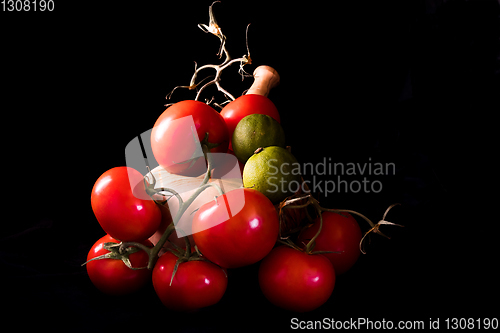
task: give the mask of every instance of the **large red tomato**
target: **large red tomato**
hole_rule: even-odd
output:
[[[87,272],[93,284],[100,290],[105,293],[115,295],[121,295],[131,293],[140,289],[150,281],[151,275],[151,270],[145,269],[133,270],[127,267],[123,261],[118,259],[100,259],[87,262],[86,265]],[[87,255],[87,261],[110,252],[104,248],[104,243],[121,243],[108,235],[105,235],[94,244]],[[141,250],[131,254],[128,257],[133,268],[147,267],[149,258],[146,252]],[[145,241],[141,243],[152,248],[151,242]]]
[[[327,258],[320,254],[312,255],[291,248],[287,246],[279,246],[271,251],[271,253],[264,259],[260,265],[258,274],[259,284],[264,296],[272,303],[282,308],[293,311],[300,312],[305,312],[314,310],[326,302],[332,293],[335,285],[335,272],[333,267]]]
[[[206,164],[200,147],[200,143],[208,132],[208,143],[219,145],[210,149],[211,152],[217,152],[226,153],[229,145],[229,134],[224,120],[220,114],[211,107],[204,103],[192,100],[186,100],[177,103],[171,106],[164,111],[157,120],[152,130],[151,137],[152,150],[156,160],[164,169],[171,173],[182,174],[193,176],[201,175],[206,169]]]
[[[171,284],[171,280],[175,265],[178,258],[170,252],[166,252],[158,260],[154,267],[152,279],[154,288],[159,298],[166,307],[173,310],[187,311],[197,309],[215,304],[220,300],[225,292],[227,285],[227,280],[226,273],[219,267],[207,261],[189,261],[180,263]]]
[[[322,213],[323,224],[321,232],[315,241],[315,246],[313,251],[336,251],[341,253],[332,253],[324,254],[332,263],[335,269],[337,275],[344,273],[354,265],[360,254],[359,244],[362,238],[362,234],[359,226],[356,220],[348,213],[341,213],[342,215],[332,212],[326,211]],[[306,244],[317,232],[319,228],[319,218],[317,218],[312,226],[302,231],[299,236],[299,243]]]
[[[114,238],[123,241],[142,241],[154,234],[160,225],[161,217],[161,213],[155,202],[149,198],[146,192],[143,177],[137,170],[129,167],[116,167],[107,171],[100,176],[93,187],[91,197],[91,205],[94,213],[103,230]]]
[[[280,116],[276,107],[272,101],[265,96],[254,94],[250,94],[248,95],[243,95],[226,105],[221,112],[221,114],[227,125],[229,138],[232,138],[233,133],[239,121],[245,117],[252,114],[265,114],[280,122]]]
[[[235,189],[200,207],[193,219],[192,229],[194,241],[203,255],[211,261],[222,267],[229,268],[241,267],[255,263],[262,259],[271,251],[278,237],[279,228],[278,215],[271,201],[264,195],[256,190],[246,189]]]

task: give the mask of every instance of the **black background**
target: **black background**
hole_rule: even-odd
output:
[[[497,198],[496,173],[488,173],[497,149],[487,146],[495,143],[493,112],[499,110],[499,6],[497,1],[344,1],[340,2],[224,1],[214,6],[216,18],[227,38],[227,47],[233,58],[245,54],[245,28],[250,23],[249,48],[254,62],[247,71],[264,64],[277,68],[282,82],[269,96],[279,109],[288,144],[299,161],[316,163],[331,158],[333,162],[376,162],[396,164],[396,174],[370,178],[384,183],[382,193],[316,193],[323,207],[356,209],[377,222],[391,203],[402,203],[388,214],[387,220],[406,226],[382,228],[392,239],[374,238],[352,270],[338,278],[332,298],[320,308],[308,314],[293,314],[272,306],[258,290],[257,265],[230,271],[228,290],[219,304],[188,315],[166,311],[150,287],[130,297],[110,297],[97,292],[81,266],[92,244],[103,234],[90,208],[90,192],[96,179],[108,169],[125,164],[124,148],[135,136],[151,128],[165,108],[165,96],[174,86],[188,84],[196,62],[200,65],[217,62],[218,39],[197,29],[197,23],[208,23],[208,0],[152,3],[133,1],[55,1],[55,12],[0,13],[1,26],[2,92],[5,196],[0,255],[5,322],[15,321],[24,326],[49,327],[71,331],[103,331],[141,327],[176,332],[288,330],[293,317],[303,320],[366,318],[393,320],[423,320],[427,326],[430,319],[453,317],[497,317],[498,269],[495,207],[481,197]],[[241,82],[236,65],[224,72],[222,85],[237,97],[252,84],[251,78]],[[192,92],[176,91],[173,102],[195,97]],[[225,99],[214,88],[204,92],[203,98]],[[317,176],[318,182],[333,176]]]

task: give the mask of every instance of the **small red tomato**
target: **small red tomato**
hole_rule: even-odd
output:
[[[94,213],[98,221],[105,232],[114,238],[123,241],[142,241],[154,234],[160,225],[161,217],[161,213],[155,202],[149,198],[146,192],[143,177],[137,170],[127,167],[116,167],[107,171],[100,176],[93,187],[91,197],[91,205]]]
[[[275,244],[279,231],[278,215],[271,201],[263,194],[256,190],[244,188],[232,190],[200,207],[193,219],[192,228],[194,241],[203,255],[211,261],[222,267],[229,268],[236,268],[256,263],[267,255]]]
[[[359,226],[356,220],[348,213],[341,212],[342,215],[332,212],[322,212],[323,225],[321,232],[315,241],[314,251],[335,251],[341,253],[334,253],[322,254],[330,260],[333,265],[337,275],[343,274],[353,266],[359,257],[360,253],[359,244],[362,238],[362,234]],[[319,229],[319,218],[317,218],[312,226],[302,231],[299,236],[299,243],[306,244],[312,239]]]
[[[208,143],[219,145],[209,150],[212,152],[226,153],[229,145],[229,137],[227,127],[221,115],[211,107],[204,103],[192,100],[186,100],[177,103],[167,108],[160,116],[157,120],[151,132],[151,144],[153,153],[157,162],[166,170],[171,173],[195,176],[202,174],[206,169],[206,165],[201,148],[200,143],[208,132]]]
[[[158,260],[153,270],[152,280],[155,291],[163,304],[168,308],[173,310],[184,311],[194,310],[215,304],[220,301],[225,292],[227,285],[227,279],[226,274],[223,269],[207,261],[189,261],[180,263],[171,284],[170,284],[175,265],[178,258],[170,252],[166,252]]]
[[[259,284],[262,291],[266,298],[272,303],[284,309],[299,312],[305,312],[314,310],[326,302],[332,293],[335,285],[335,272],[333,266],[327,258],[319,254],[308,254],[291,248],[287,246],[279,246],[271,251],[271,253],[264,259],[260,265],[258,274]]]
[[[100,259],[87,262],[86,265],[87,272],[93,284],[102,292],[113,295],[122,295],[134,292],[140,289],[150,281],[151,275],[151,271],[147,269],[134,270],[127,267],[123,261],[118,259]],[[108,235],[106,235],[98,240],[92,247],[89,252],[87,257],[87,261],[110,252],[104,248],[104,243],[121,243]],[[148,264],[148,254],[141,250],[129,255],[130,264],[135,268],[146,267]],[[150,241],[144,241],[142,244],[152,248],[152,245]]]
[[[264,96],[255,94],[250,94],[248,95],[243,95],[239,97],[225,106],[220,113],[227,125],[229,138],[232,138],[233,133],[239,121],[245,117],[252,114],[265,114],[280,122],[279,112],[273,102],[268,98]]]

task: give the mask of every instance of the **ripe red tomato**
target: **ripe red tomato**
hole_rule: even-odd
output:
[[[314,255],[308,254],[291,248],[287,246],[279,246],[272,250],[270,254],[265,258],[260,265],[258,274],[259,284],[263,293],[268,300],[275,305],[285,309],[297,312],[305,312],[314,310],[326,302],[332,293],[335,285],[335,272],[333,267],[327,258],[320,254]]]
[[[199,144],[205,137],[206,133],[209,133],[208,142],[214,144],[220,144],[209,151],[216,152],[226,153],[229,145],[229,136],[227,127],[221,115],[211,107],[204,103],[192,100],[186,100],[177,103],[171,106],[164,111],[157,120],[152,130],[151,137],[152,150],[156,160],[164,169],[171,173],[181,174],[195,176],[202,174],[206,169],[206,163],[200,148]]]
[[[232,138],[233,133],[238,122],[245,117],[252,114],[263,114],[268,115],[280,123],[280,117],[277,109],[273,102],[265,96],[254,94],[250,94],[248,95],[243,95],[239,97],[225,106],[220,113],[224,119],[227,125],[229,138]]]
[[[178,258],[170,252],[166,252],[158,260],[153,270],[152,280],[155,291],[163,304],[168,308],[173,310],[188,311],[197,309],[215,304],[219,302],[225,292],[227,285],[227,279],[226,274],[223,269],[207,261],[189,261],[180,263],[171,285],[170,284],[173,271]]]
[[[257,262],[266,256],[272,249],[277,239],[279,230],[278,214],[270,200],[257,190],[243,188],[233,190],[200,207],[193,219],[192,228],[194,241],[203,255],[211,261],[222,267],[233,268],[249,265]]]
[[[94,213],[103,230],[114,238],[123,241],[142,241],[150,237],[160,227],[161,213],[155,202],[150,199],[146,192],[143,180],[143,176],[135,169],[127,167],[116,167],[107,171],[100,176],[94,185],[91,196],[91,205]]]
[[[171,213],[168,204],[163,205],[157,205],[160,209],[162,215],[162,219],[160,225],[158,229],[149,239],[155,246],[159,241],[165,232],[167,228],[173,221]],[[177,232],[175,230],[169,237],[167,242],[163,245],[163,249],[171,248],[175,248],[176,245],[181,248],[185,246],[185,242],[184,237],[179,237]],[[195,244],[192,235],[188,235],[191,244]],[[160,254],[164,253],[164,250],[160,250]]]
[[[140,289],[150,281],[151,275],[151,271],[147,269],[133,270],[127,267],[123,261],[118,259],[101,259],[92,261],[86,264],[87,272],[93,284],[100,290],[105,293],[115,295],[122,295],[134,292]],[[103,247],[106,242],[121,243],[109,235],[105,235],[94,244],[88,253],[87,260],[90,260],[110,252]],[[129,255],[129,259],[133,268],[147,267],[148,262],[148,254],[142,250]],[[141,243],[152,248],[151,242],[145,241]]]
[[[362,238],[362,234],[359,226],[356,220],[348,213],[342,213],[342,215],[332,212],[322,212],[323,224],[321,232],[315,241],[315,246],[313,251],[336,251],[341,253],[332,253],[324,254],[332,263],[337,275],[342,274],[349,270],[356,262],[360,254],[359,244]],[[306,244],[317,232],[319,228],[319,216],[312,226],[302,231],[299,236],[299,243]]]

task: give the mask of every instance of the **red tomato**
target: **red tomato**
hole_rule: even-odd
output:
[[[348,213],[342,213],[342,215],[332,212],[322,212],[323,222],[322,230],[320,234],[316,239],[313,251],[336,251],[342,253],[335,253],[323,254],[329,259],[333,265],[337,275],[342,274],[349,270],[356,262],[360,254],[359,244],[362,238],[362,234],[359,226],[356,220]],[[312,226],[302,231],[299,236],[299,243],[306,244],[317,232],[319,228],[319,218],[317,218]]]
[[[225,106],[220,113],[224,119],[227,125],[229,138],[232,138],[233,133],[238,122],[245,117],[252,114],[263,114],[268,115],[280,123],[280,117],[277,109],[273,102],[265,96],[254,94],[250,94],[248,95],[243,95],[239,97]]]
[[[100,290],[105,293],[115,295],[122,295],[134,292],[140,289],[150,281],[151,275],[151,271],[147,269],[133,270],[127,267],[123,261],[118,259],[101,259],[92,261],[86,264],[87,272],[93,284]],[[102,247],[106,242],[121,243],[108,235],[106,235],[98,240],[92,247],[88,253],[87,260],[90,260],[110,252]],[[148,254],[142,250],[129,255],[129,259],[133,268],[146,267],[148,263]],[[141,243],[152,248],[151,242],[145,241]]]
[[[91,205],[94,213],[98,221],[105,232],[114,238],[123,241],[142,241],[150,237],[160,227],[161,213],[155,202],[150,199],[146,192],[143,180],[143,176],[136,170],[128,167],[116,167],[107,171],[100,176],[93,187],[91,197]]]
[[[167,228],[173,221],[168,204],[163,205],[158,205],[161,211],[162,217],[160,225],[158,229],[149,239],[155,246],[159,241],[163,235]],[[163,246],[164,249],[171,248],[175,248],[176,245],[181,248],[185,246],[185,241],[183,236],[179,238],[177,233],[175,230],[169,237],[167,242]],[[189,239],[192,245],[194,245],[194,241],[192,235],[188,235]],[[163,250],[160,250],[161,255]]]
[[[170,284],[173,271],[178,258],[170,252],[166,252],[158,260],[153,270],[152,280],[155,291],[163,304],[168,308],[174,310],[186,311],[193,310],[212,305],[218,303],[225,292],[227,285],[227,278],[224,270],[210,262],[204,261],[189,261],[180,263],[177,270],[171,285]]]
[[[286,246],[279,246],[271,251],[271,253],[264,259],[260,265],[258,274],[259,284],[262,291],[266,298],[272,303],[284,309],[299,312],[305,312],[314,310],[326,302],[332,293],[335,285],[335,272],[333,267],[327,258],[322,255],[312,255],[304,253]]]
[[[278,215],[271,201],[264,195],[256,190],[246,189],[235,189],[200,207],[193,219],[192,229],[194,241],[203,255],[211,261],[222,267],[229,268],[241,267],[255,263],[262,259],[271,251],[278,237],[279,228]]]
[[[177,103],[171,106],[164,111],[157,120],[152,130],[151,137],[152,150],[156,160],[164,169],[171,173],[182,174],[193,176],[199,175],[206,171],[206,164],[200,147],[200,143],[205,137],[206,133],[209,133],[208,142],[214,144],[220,144],[209,151],[213,152],[219,152],[226,153],[229,145],[229,136],[227,127],[221,115],[211,107],[204,103],[192,100],[186,100]]]

